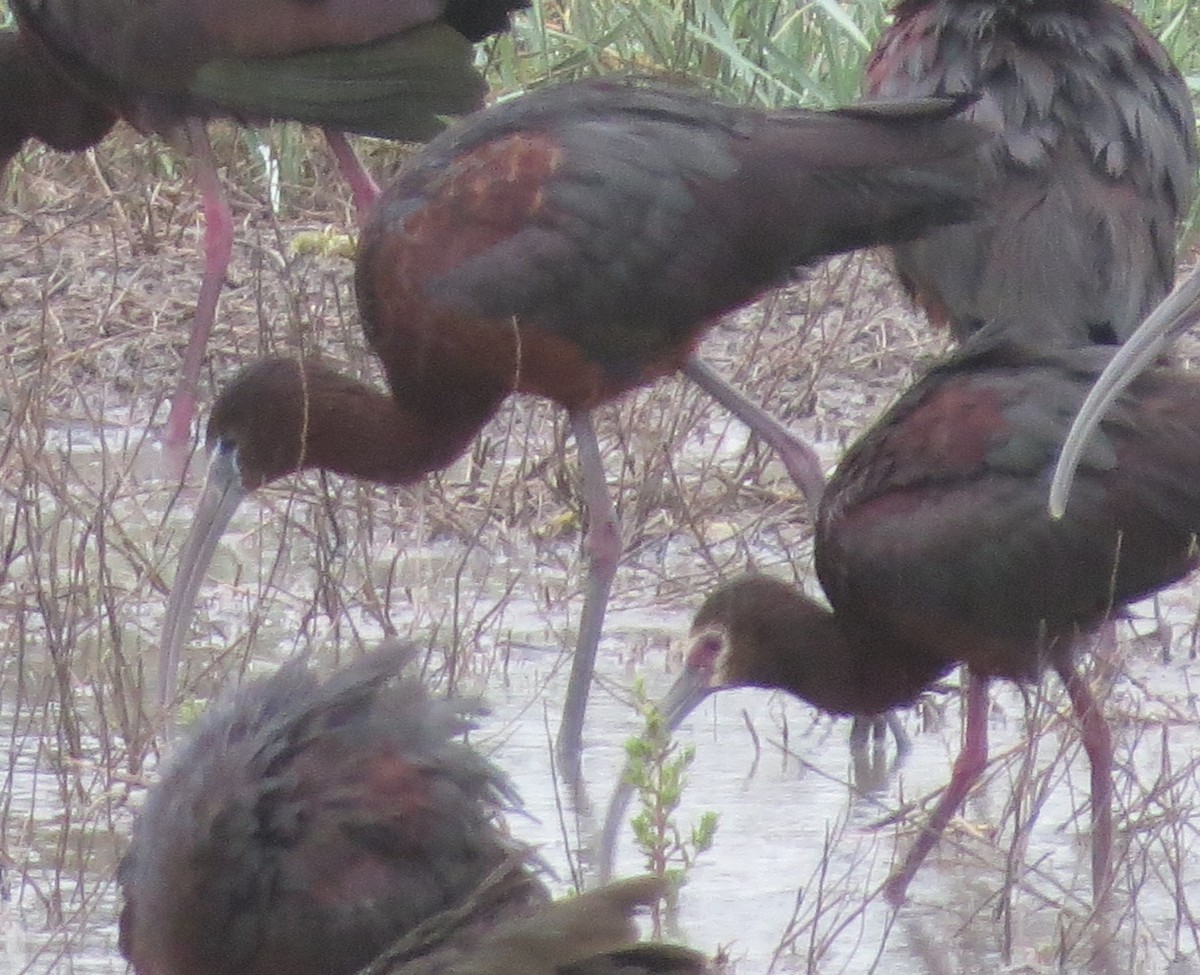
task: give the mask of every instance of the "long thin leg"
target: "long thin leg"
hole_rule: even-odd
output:
[[[201,121],[190,118],[185,125],[191,149],[196,162],[197,180],[201,190],[205,220],[205,268],[192,326],[192,331],[185,354],[180,379],[173,397],[164,437],[167,447],[178,447],[190,441],[191,423],[195,414],[198,382],[206,346],[215,318],[216,308],[232,253],[233,231],[232,215],[225,200],[205,128]]]
[[[907,755],[911,750],[911,741],[900,720],[894,712],[886,712],[885,714],[868,716],[860,715],[853,716],[849,740],[851,752],[866,751],[869,745],[876,750],[883,750],[886,745],[886,735],[890,731],[895,740],[899,756]]]
[[[911,740],[898,716],[893,712],[888,712],[877,720],[875,729],[877,747],[882,747],[882,740],[884,735],[879,726],[880,722],[891,732],[896,744],[898,757],[907,755],[912,749]]]
[[[557,744],[559,765],[578,802],[582,796],[581,765],[582,731],[588,696],[609,595],[619,559],[622,545],[616,511],[609,493],[595,432],[589,413],[585,411],[572,411],[569,418],[579,454],[588,523],[585,547],[589,560],[585,598]]]
[[[804,495],[814,519],[825,487],[825,480],[821,463],[814,450],[796,437],[781,423],[760,407],[751,402],[698,358],[692,356],[682,370],[688,377],[747,426],[777,452],[792,479]]]
[[[854,785],[859,794],[872,796],[881,795],[887,787],[893,771],[901,764],[912,748],[911,741],[900,720],[893,711],[880,715],[854,715],[850,736],[850,750],[854,772]],[[889,730],[896,742],[896,755],[892,762],[885,761],[887,741]]]
[[[849,739],[850,751],[855,754],[866,752],[874,726],[875,716],[854,715],[852,719],[852,724]]]
[[[1081,727],[1082,742],[1089,759],[1091,768],[1091,796],[1093,825],[1092,848],[1092,877],[1094,902],[1098,906],[1106,899],[1109,887],[1112,837],[1112,744],[1110,731],[1086,681],[1069,659],[1055,662],[1055,668],[1066,689]]]
[[[940,837],[946,826],[986,767],[987,755],[988,679],[972,674],[968,678],[965,734],[963,748],[955,763],[951,779],[940,801],[901,866],[888,880],[884,888],[885,898],[896,907],[904,902],[908,885],[923,861]]]
[[[342,131],[325,128],[323,132],[340,170],[350,187],[355,204],[359,227],[364,225],[380,193],[378,185],[362,164],[353,148]]]

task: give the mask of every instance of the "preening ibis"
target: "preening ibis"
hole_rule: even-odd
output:
[[[545,395],[566,408],[581,457],[591,566],[558,747],[568,782],[578,782],[583,717],[607,598],[622,545],[590,415],[595,407],[680,368],[710,389],[723,385],[691,356],[704,331],[723,313],[747,303],[817,256],[913,235],[973,213],[976,127],[954,117],[958,105],[944,101],[820,112],[760,110],[723,105],[701,95],[659,85],[590,81],[537,91],[467,118],[411,158],[381,199],[360,241],[356,283],[364,330],[388,377],[389,395],[339,375],[320,363],[274,360],[252,366],[232,383],[215,405],[206,436],[213,463],[168,608],[160,671],[161,698],[172,699],[177,657],[212,548],[240,496],[275,478],[303,468],[319,468],[386,483],[406,483],[455,459],[510,392]],[[824,481],[812,450],[783,432],[774,442],[814,502]],[[771,420],[747,404],[737,415],[770,437]]]
[[[961,342],[986,324],[1013,340],[1041,348],[1120,343],[1170,290],[1175,273],[1175,233],[1193,198],[1198,164],[1190,88],[1162,46],[1130,10],[1109,0],[902,0],[894,7],[894,22],[879,40],[866,70],[865,91],[876,98],[977,95],[968,115],[994,134],[981,150],[984,204],[977,218],[894,247],[896,268],[909,293]]]
[[[401,676],[410,651],[394,644],[319,681],[302,662],[288,663],[272,677],[227,696],[205,714],[148,796],[117,874],[125,901],[120,924],[120,948],[139,975],[346,975],[360,971],[425,975],[466,971],[483,975],[703,975],[707,967],[701,955],[681,947],[639,942],[632,913],[662,897],[666,885],[655,877],[636,878],[551,904],[531,850],[509,836],[499,815],[516,800],[504,774],[460,738],[479,712],[475,702],[433,699],[415,676]]]

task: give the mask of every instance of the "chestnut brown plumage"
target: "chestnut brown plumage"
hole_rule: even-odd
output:
[[[119,945],[139,975],[345,975],[360,971],[417,975],[611,975],[703,975],[704,960],[685,948],[639,943],[631,914],[661,898],[665,885],[654,877],[630,880],[552,905],[529,850],[508,836],[498,816],[516,800],[504,775],[460,738],[480,711],[475,703],[432,699],[417,678],[398,675],[411,653],[396,645],[347,666],[322,682],[297,662],[223,700],[208,712],[149,795],[118,873],[124,900]]]
[[[1130,10],[1110,0],[902,0],[894,7],[894,22],[878,41],[866,70],[866,92],[876,98],[976,94],[970,115],[995,134],[981,150],[986,201],[977,219],[893,248],[900,279],[933,318],[961,341],[986,324],[1013,339],[1041,348],[1120,343],[1170,290],[1175,272],[1177,226],[1194,199],[1197,159],[1193,107],[1188,85],[1162,46]]]
[[[473,41],[506,29],[510,12],[528,5],[528,0],[141,0],[11,0],[18,30],[0,35],[0,168],[31,138],[62,151],[78,151],[99,142],[120,117],[141,129],[184,138],[195,158],[205,214],[205,269],[191,335],[166,430],[168,445],[188,440],[203,355],[232,248],[232,217],[221,190],[203,123],[221,115],[245,122],[287,118],[323,127],[339,164],[350,183],[362,218],[379,191],[359,162],[342,132],[424,141],[443,128],[442,116],[472,111],[480,106],[487,88],[474,65]]]
[[[1091,768],[1093,826],[1092,879],[1098,900],[1108,887],[1111,838],[1111,742],[1107,726],[1073,657],[1081,638],[1129,604],[1181,578],[1197,565],[1195,537],[1200,528],[1200,383],[1190,374],[1162,369],[1143,374],[1119,400],[1085,454],[1072,504],[1059,522],[1044,511],[1049,474],[1071,417],[1111,352],[1098,348],[1039,354],[1000,343],[978,342],[924,377],[845,454],[823,499],[815,543],[816,569],[832,610],[779,581],[758,576],[731,583],[709,596],[697,615],[685,669],[662,708],[672,727],[710,692],[730,685],[781,688],[835,714],[879,712],[908,702],[959,661],[970,669],[965,742],[948,788],[916,844],[885,888],[889,900],[901,902],[911,878],[987,762],[987,682],[994,677],[1030,682],[1051,666],[1063,680],[1078,719]]]
[[[953,117],[956,106],[944,102],[827,112],[768,112],[719,104],[703,96],[661,86],[595,81],[544,89],[477,114],[437,139],[408,162],[384,196],[364,232],[358,257],[357,293],[367,339],[387,373],[390,396],[342,377],[315,363],[266,362],[240,375],[214,408],[207,439],[215,458],[198,523],[181,563],[164,638],[163,696],[170,699],[175,663],[209,552],[237,496],[291,470],[315,467],[389,483],[407,482],[454,459],[512,391],[543,395],[566,407],[581,455],[591,568],[559,746],[568,781],[577,782],[583,715],[607,597],[620,551],[620,538],[590,417],[593,407],[681,368],[707,388],[729,390],[691,357],[698,339],[721,314],[750,300],[816,256],[910,235],[972,213],[975,128]],[[737,414],[775,443],[813,500],[824,482],[815,455],[762,412],[745,403]],[[224,496],[224,513],[211,520],[205,506]]]

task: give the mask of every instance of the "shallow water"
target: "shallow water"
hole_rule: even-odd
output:
[[[685,827],[708,809],[720,814],[715,846],[689,871],[679,921],[682,937],[707,951],[725,948],[740,972],[918,973],[1061,970],[1183,975],[1200,953],[1192,923],[1199,890],[1196,685],[1200,670],[1185,654],[1196,615],[1192,585],[1163,599],[1178,650],[1172,663],[1160,662],[1148,605],[1136,625],[1120,625],[1125,660],[1110,680],[1105,706],[1117,738],[1118,892],[1109,918],[1090,920],[1087,768],[1057,686],[1024,696],[1012,686],[995,687],[990,727],[993,765],[917,878],[908,905],[894,913],[875,895],[896,857],[909,847],[921,815],[896,816],[908,802],[924,800],[946,782],[961,733],[957,693],[946,689],[903,717],[915,747],[899,768],[872,776],[855,769],[847,744],[848,722],[834,722],[783,696],[753,691],[717,694],[692,716],[679,735],[697,748],[678,822]],[[547,537],[531,546],[526,528],[480,528],[466,556],[461,536],[488,519],[453,525],[433,492],[371,492],[334,481],[324,490],[272,491],[245,507],[217,555],[189,658],[188,682],[202,698],[242,669],[265,670],[296,649],[311,648],[326,663],[354,643],[371,644],[393,629],[441,651],[456,642],[470,650],[458,660],[459,689],[485,695],[494,710],[473,737],[514,777],[527,806],[511,825],[520,838],[538,843],[565,890],[572,875],[567,853],[591,845],[598,822],[574,815],[555,787],[549,759],[567,667],[580,583],[577,536]],[[54,678],[54,602],[70,602],[73,580],[96,581],[117,594],[123,651],[150,674],[163,594],[147,582],[150,566],[169,579],[202,471],[195,465],[178,497],[153,451],[134,461],[123,433],[140,422],[132,417],[99,437],[77,431],[49,437],[46,449],[63,455],[62,489],[36,484],[20,503],[52,528],[41,538],[62,562],[40,567],[32,550],[9,563],[8,572],[28,571],[36,583],[12,596],[36,601],[51,567],[68,581],[22,615],[27,656],[8,656],[0,667],[0,730],[10,754],[4,797],[4,892],[0,908],[0,972],[123,972],[116,950],[113,869],[154,759],[134,771],[101,688],[115,640],[96,613],[79,612],[69,686],[80,724],[72,750],[62,733],[64,691]],[[741,510],[699,527],[701,542],[679,531],[641,539],[620,576],[586,731],[585,769],[594,805],[602,810],[623,759],[622,742],[640,727],[627,690],[637,675],[657,697],[673,680],[689,618],[711,579],[698,568],[698,545],[728,573],[744,565],[747,549],[768,570],[804,560],[803,530],[770,525],[751,537]],[[106,499],[106,517],[135,540],[126,545],[81,544],[86,522],[70,522],[73,500]],[[715,428],[693,442],[683,461],[734,455],[743,447],[735,428]],[[643,869],[627,830],[620,845],[619,874]],[[446,484],[469,476],[456,468]]]
[[[921,797],[943,786],[958,742],[957,701],[947,701],[942,728],[924,731],[907,715],[914,750],[877,793],[859,791],[847,742],[848,723],[820,719],[811,709],[777,695],[748,691],[715,695],[686,724],[680,736],[696,743],[696,758],[680,821],[686,825],[708,809],[721,815],[715,846],[691,871],[682,898],[682,934],[708,951],[725,945],[741,971],[941,972],[1024,965],[1051,970],[1065,942],[1071,952],[1069,970],[1160,972],[1176,950],[1194,956],[1196,947],[1190,930],[1176,940],[1177,896],[1188,902],[1197,895],[1194,826],[1195,768],[1159,812],[1186,821],[1180,889],[1161,873],[1171,842],[1145,822],[1147,797],[1128,783],[1117,792],[1132,822],[1117,818],[1133,843],[1151,847],[1126,859],[1119,888],[1137,890],[1133,899],[1118,895],[1111,922],[1088,926],[1090,898],[1086,764],[1068,724],[1041,735],[1031,763],[1049,774],[1032,823],[1027,808],[1020,819],[1028,835],[1014,855],[1015,890],[1006,917],[995,917],[1012,839],[1006,809],[1017,785],[1037,776],[1023,771],[1026,704],[1012,688],[999,688],[993,696],[991,754],[1010,756],[997,764],[911,886],[909,903],[896,915],[874,894],[913,837],[911,822],[902,829],[886,823],[902,797]],[[556,863],[562,862],[555,804],[545,781],[546,737],[542,721],[521,718],[499,757],[518,780]],[[628,709],[602,696],[595,702],[588,780],[610,783],[622,759],[616,738],[635,729]],[[1145,716],[1135,728],[1120,729],[1119,763],[1132,761],[1148,787],[1160,761],[1155,720]],[[1198,740],[1193,726],[1170,728],[1170,749],[1181,767],[1192,762]],[[1170,668],[1149,664],[1141,677],[1167,697],[1181,684]],[[1107,956],[1087,965],[1089,927],[1116,932]],[[627,832],[621,846],[617,875],[643,868]],[[667,684],[661,664],[648,661],[654,684]],[[1055,690],[1052,699],[1033,706],[1043,710],[1065,706]],[[746,724],[754,725],[762,744],[757,751]],[[791,756],[779,747],[786,731]],[[992,835],[998,823],[1007,822],[1004,834]],[[1068,762],[1057,755],[1066,742]]]

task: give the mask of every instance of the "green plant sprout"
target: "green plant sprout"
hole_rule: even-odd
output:
[[[680,827],[676,816],[687,782],[687,772],[695,757],[694,745],[682,746],[673,740],[661,714],[647,696],[640,678],[633,687],[635,705],[645,721],[644,733],[626,740],[625,749],[628,760],[626,776],[636,793],[640,810],[631,822],[637,847],[644,854],[648,871],[671,881],[672,894],[667,901],[668,918],[673,917],[677,907],[677,893],[700,855],[712,848],[718,821],[717,813],[706,810],[686,832]],[[654,937],[661,937],[663,922],[660,907],[652,911]]]

